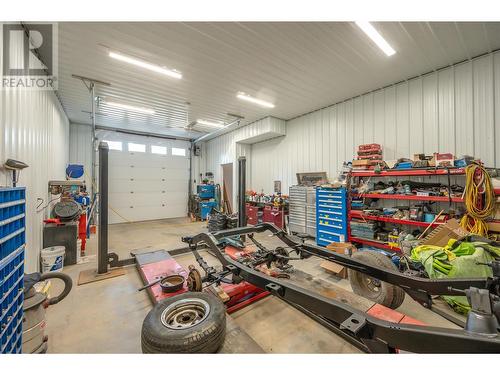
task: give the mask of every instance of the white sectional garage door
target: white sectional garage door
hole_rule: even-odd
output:
[[[187,209],[189,174],[189,143],[185,141],[169,140],[152,137],[135,136],[121,133],[100,131],[98,135],[99,140],[109,141],[110,150],[109,155],[109,219],[110,223],[130,222],[182,217],[187,216]],[[121,151],[117,150],[121,145]]]

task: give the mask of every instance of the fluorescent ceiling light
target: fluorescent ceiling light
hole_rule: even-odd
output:
[[[152,109],[143,107],[136,107],[131,105],[110,101],[105,101],[104,103],[108,106],[129,111],[137,112],[147,114],[153,114],[156,112]]]
[[[132,64],[149,70],[169,76],[174,78],[181,79],[182,75],[180,72],[162,67],[158,65],[152,64],[145,61],[128,56],[118,53],[110,51],[108,55],[112,58]]]
[[[369,22],[363,21],[355,21],[356,25],[374,42],[375,42],[380,49],[388,56],[393,56],[396,52],[389,44],[380,34]]]
[[[221,128],[225,126],[225,124],[218,122],[212,122],[199,119],[195,122],[202,125],[203,125],[215,127]]]
[[[260,99],[255,98],[245,94],[241,92],[237,94],[237,98],[251,102],[259,105],[265,107],[270,108],[274,108],[275,106],[274,104]]]

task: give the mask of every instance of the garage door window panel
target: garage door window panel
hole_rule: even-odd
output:
[[[152,154],[161,155],[167,155],[167,147],[163,146],[152,145],[151,148],[151,152]]]
[[[131,152],[140,152],[145,153],[146,151],[146,146],[145,144],[141,144],[129,142],[128,145],[128,151]]]
[[[123,148],[122,142],[118,141],[115,141],[103,140],[103,142],[107,143],[109,150],[118,151],[122,151],[122,146]]]
[[[186,156],[186,149],[184,148],[177,148],[173,147],[172,150],[172,155],[175,156]]]

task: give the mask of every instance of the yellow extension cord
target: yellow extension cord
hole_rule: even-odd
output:
[[[485,168],[477,164],[472,164],[466,167],[466,186],[463,196],[467,212],[460,221],[460,225],[469,232],[482,236],[487,237],[488,233],[488,228],[484,220],[492,216],[495,210],[496,198],[493,187],[491,182],[491,178]],[[480,209],[479,199],[481,196],[480,189],[484,187],[483,205]],[[476,170],[480,170],[482,177],[480,181],[476,182],[475,177]]]

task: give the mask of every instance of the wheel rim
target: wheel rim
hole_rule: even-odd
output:
[[[210,311],[210,305],[205,301],[198,298],[193,298],[189,299],[184,299],[175,302],[164,310],[161,315],[161,322],[165,327],[176,330],[188,329],[197,325],[204,321],[207,317]]]
[[[363,285],[366,290],[371,294],[376,296],[380,294],[381,290],[381,281],[375,278],[368,277],[364,275],[363,275],[361,279]]]

